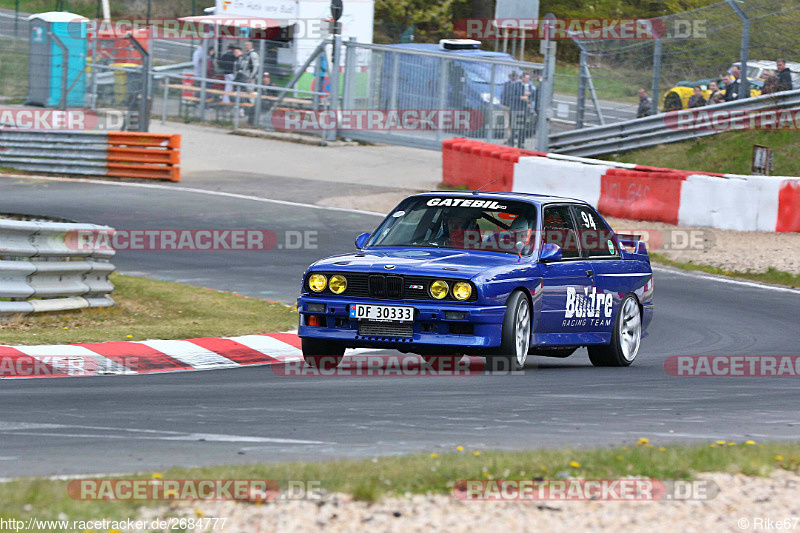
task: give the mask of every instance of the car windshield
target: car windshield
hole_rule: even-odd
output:
[[[378,229],[368,243],[366,247],[394,246],[429,247],[450,249],[477,250],[526,255],[530,254],[534,244],[533,239],[536,221],[536,209],[534,205],[523,202],[480,196],[458,197],[439,196],[433,197],[411,197],[399,205]]]
[[[492,65],[488,63],[464,62],[460,62],[464,68],[467,78],[474,82],[488,85],[491,83],[492,69]],[[495,67],[495,85],[500,86],[509,79],[509,76],[513,68],[505,65],[499,65]]]

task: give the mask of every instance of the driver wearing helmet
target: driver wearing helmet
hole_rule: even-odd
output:
[[[450,210],[445,216],[445,224],[446,236],[445,245],[451,248],[460,249],[465,249],[477,246],[480,242],[480,231],[475,218],[467,209]]]

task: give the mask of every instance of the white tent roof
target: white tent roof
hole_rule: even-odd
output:
[[[82,22],[88,22],[89,19],[73,13],[52,11],[43,13],[33,14],[28,17],[29,21],[37,19],[42,20],[46,22],[57,23]]]
[[[202,15],[198,16],[181,17],[177,20],[184,22],[200,23],[218,26],[229,26],[243,28],[260,29],[264,29],[272,27],[279,27],[286,24],[284,20],[282,25],[280,20],[261,17],[256,17],[232,15]]]

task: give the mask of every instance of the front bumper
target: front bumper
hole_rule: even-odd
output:
[[[300,315],[298,337],[322,339],[344,344],[347,348],[368,347],[390,347],[412,352],[416,349],[433,351],[437,348],[462,348],[466,351],[500,346],[502,327],[506,306],[485,306],[447,302],[435,302],[411,300],[379,300],[364,298],[340,298],[320,297],[308,295],[298,298],[297,308]],[[349,304],[395,305],[415,307],[415,314],[411,336],[393,336],[389,334],[359,334],[359,320],[351,319],[349,315]],[[448,319],[447,312],[465,313],[463,319]],[[324,311],[309,311],[309,304],[324,304]],[[308,318],[316,315],[319,326],[308,326]]]

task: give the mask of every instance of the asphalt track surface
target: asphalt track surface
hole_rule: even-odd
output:
[[[660,270],[655,275],[656,316],[634,366],[626,369],[592,368],[583,349],[567,359],[537,358],[524,374],[465,377],[280,377],[269,367],[156,375],[70,379],[5,380],[0,385],[0,477],[97,473],[121,473],[174,466],[325,459],[453,450],[458,444],[472,449],[524,449],[536,447],[630,444],[643,435],[658,443],[693,442],[721,439],[752,440],[800,439],[800,389],[795,378],[680,378],[667,376],[663,364],[669,355],[798,355],[800,297],[798,293]],[[285,301],[295,297],[302,270],[317,257],[351,249],[354,234],[372,229],[380,219],[375,216],[197,194],[177,189],[151,189],[93,184],[0,179],[0,212],[44,213],[124,228],[265,228],[279,233],[287,229],[320,231],[319,249],[263,252],[121,252],[115,260],[122,272],[135,272]]]

